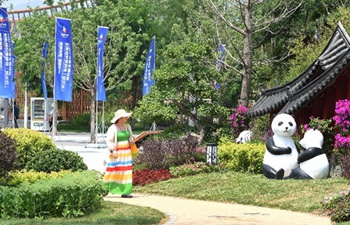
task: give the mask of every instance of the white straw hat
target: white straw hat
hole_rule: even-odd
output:
[[[124,109],[120,109],[116,111],[115,114],[114,118],[111,120],[111,123],[114,123],[119,119],[123,117],[127,117],[127,118],[131,116],[132,113],[127,113]]]

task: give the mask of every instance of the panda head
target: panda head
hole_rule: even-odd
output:
[[[284,136],[292,136],[295,132],[297,127],[296,123],[294,119],[291,115],[283,113],[277,115],[273,118],[271,126],[272,130],[275,135]]]
[[[322,148],[323,142],[324,142],[324,138],[322,134],[319,130],[315,129],[311,129],[306,131],[302,140],[300,140],[300,144],[303,148],[308,149],[308,148],[313,147]]]

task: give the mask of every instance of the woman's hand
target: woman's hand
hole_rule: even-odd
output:
[[[115,149],[112,153],[113,158],[118,158],[118,154],[116,150]]]
[[[130,136],[129,141],[130,143],[134,143],[134,138],[135,140],[134,136]]]

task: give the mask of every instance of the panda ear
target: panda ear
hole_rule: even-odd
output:
[[[273,114],[272,117],[273,120],[277,115],[278,114]]]
[[[292,116],[295,120],[295,115],[294,114],[290,114],[290,116]]]

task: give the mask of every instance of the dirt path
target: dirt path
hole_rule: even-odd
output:
[[[331,225],[331,220],[327,217],[322,217],[311,214],[259,207],[234,204],[211,202],[178,198],[162,196],[155,196],[135,193],[133,198],[129,199],[121,198],[120,196],[110,194],[104,198],[108,201],[114,201],[154,208],[159,210],[169,215],[169,220],[163,225]]]

